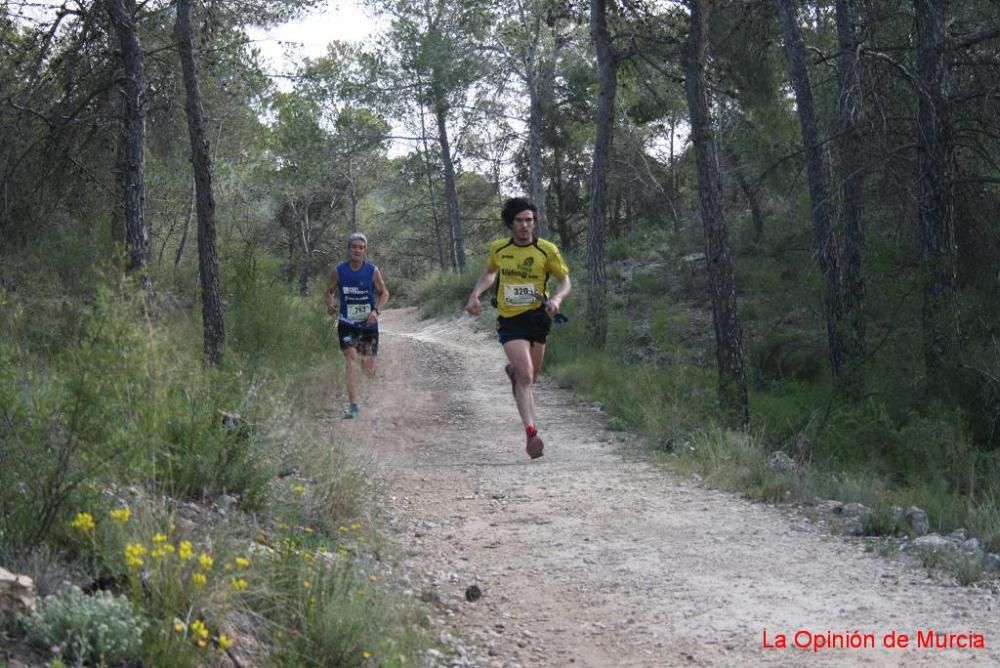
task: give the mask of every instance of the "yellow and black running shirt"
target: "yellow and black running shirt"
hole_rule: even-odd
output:
[[[499,316],[510,317],[538,308],[541,304],[540,295],[547,299],[547,281],[550,276],[560,280],[569,274],[568,268],[558,248],[552,243],[543,239],[538,239],[526,246],[517,246],[511,238],[497,240],[491,243],[487,265],[490,271],[499,270],[499,282],[497,290],[497,300]]]

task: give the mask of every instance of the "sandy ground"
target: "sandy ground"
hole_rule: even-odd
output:
[[[390,540],[397,547],[392,567],[430,607],[435,629],[458,650],[437,660],[441,666],[953,666],[964,665],[1000,666],[1000,600],[986,588],[965,588],[942,583],[911,563],[875,556],[859,541],[833,536],[791,510],[755,504],[668,473],[629,454],[621,435],[607,431],[602,413],[544,379],[536,389],[540,430],[546,442],[545,457],[530,462],[506,376],[502,351],[489,334],[473,331],[471,320],[419,321],[411,309],[385,313],[377,377],[365,385],[360,419],[335,423],[337,436],[369,452],[387,481]],[[918,632],[980,637],[986,648],[968,649],[918,647]],[[852,633],[875,647],[817,649],[810,637],[835,642]],[[471,583],[481,587],[483,597],[468,603],[464,593]],[[911,646],[886,648],[887,641],[904,633]],[[558,346],[558,330],[549,341]]]

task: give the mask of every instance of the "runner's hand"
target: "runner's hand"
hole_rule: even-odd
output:
[[[558,313],[560,309],[561,303],[561,299],[557,297],[553,297],[546,302],[546,312],[550,315],[554,315]]]
[[[470,296],[467,302],[465,309],[470,315],[475,316],[479,316],[482,312],[482,307],[478,299]]]

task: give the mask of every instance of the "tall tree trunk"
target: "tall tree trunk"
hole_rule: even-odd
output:
[[[444,250],[444,245],[441,230],[440,218],[437,210],[436,197],[434,192],[432,174],[429,157],[429,148],[427,140],[427,132],[424,108],[421,104],[420,116],[421,122],[421,136],[423,147],[423,154],[429,201],[431,209],[435,246],[440,269],[444,271],[447,267]]]
[[[747,181],[743,168],[741,157],[733,147],[729,147],[724,150],[726,156],[732,164],[732,170],[738,185],[746,200],[751,212],[751,217],[754,233],[754,237],[758,242],[764,238],[764,222],[763,213],[757,188]]]
[[[556,228],[561,246],[564,252],[570,251],[573,247],[573,240],[567,220],[565,195],[562,171],[562,152],[557,144],[553,151],[553,161],[554,165],[553,182],[556,204]]]
[[[312,225],[309,212],[311,197],[307,196],[300,221],[300,228],[299,239],[302,249],[302,259],[300,263],[299,274],[299,295],[307,298],[310,294],[310,287],[309,283],[310,275],[310,260],[312,253]],[[356,228],[351,231],[357,231]]]
[[[935,378],[955,368],[959,337],[959,306],[957,288],[957,250],[954,233],[954,199],[949,179],[953,153],[949,124],[948,79],[946,57],[946,24],[951,6],[949,0],[915,0],[917,40],[917,62],[919,85],[917,137],[918,151],[918,204],[924,279],[922,322],[924,341],[924,355],[928,378]]]
[[[215,204],[212,183],[211,161],[205,127],[202,102],[191,33],[190,0],[177,0],[175,31],[186,93],[185,107],[190,137],[196,194],[196,206],[198,226],[199,269],[202,293],[203,347],[206,363],[215,366],[221,361],[225,337],[222,303],[220,297],[218,260],[216,250],[216,231],[214,217]]]
[[[682,59],[685,76],[685,84],[698,177],[700,209],[705,236],[707,263],[712,304],[718,366],[720,403],[729,420],[743,428],[750,422],[740,322],[738,318],[733,264],[727,242],[727,233],[722,211],[722,187],[717,143],[714,136],[709,110],[705,69],[707,13],[712,0],[690,0],[690,28],[687,45]]]
[[[449,221],[453,243],[452,252],[455,263],[459,273],[464,273],[466,265],[464,242],[454,167],[451,155],[447,129],[447,109],[445,104],[440,101],[435,106],[435,114],[438,127],[441,155],[444,169],[445,187],[445,196],[448,212]]]
[[[840,376],[845,360],[845,351],[842,335],[843,323],[842,302],[839,286],[840,279],[838,253],[832,222],[832,203],[825,171],[804,47],[801,37],[794,8],[790,0],[776,0],[777,12],[782,29],[792,85],[794,89],[804,146],[811,205],[812,232],[814,249],[825,285],[824,305],[831,369],[835,377]]]
[[[142,285],[148,285],[148,278],[145,274],[150,254],[150,239],[144,216],[145,119],[145,91],[144,60],[135,20],[137,10],[135,0],[107,0],[107,7],[119,40],[124,73],[124,165],[121,173],[125,230],[128,253],[127,272],[140,274]]]
[[[529,82],[530,107],[529,118],[529,162],[531,197],[537,208],[537,234],[541,237],[548,237],[549,232],[546,208],[546,199],[543,181],[542,136],[542,125],[543,113],[540,93],[537,89],[539,83],[535,76]]]
[[[849,396],[857,399],[862,394],[860,365],[865,353],[865,321],[864,314],[865,288],[862,264],[865,243],[863,187],[864,183],[863,169],[857,166],[857,157],[864,154],[858,130],[858,119],[863,112],[862,96],[858,57],[858,42],[854,25],[854,0],[836,0],[835,6],[839,48],[839,72],[840,92],[838,101],[840,174],[843,224],[842,281],[843,316],[847,325],[843,332],[847,372],[843,387]]]
[[[588,228],[586,262],[590,279],[586,315],[589,344],[600,350],[606,343],[608,326],[607,301],[607,278],[605,262],[605,241],[607,209],[607,176],[614,129],[614,106],[617,83],[617,69],[608,26],[606,0],[590,0],[590,29],[597,53],[599,80],[595,143],[591,179],[590,219]]]

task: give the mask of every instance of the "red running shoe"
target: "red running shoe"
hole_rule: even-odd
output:
[[[526,450],[530,458],[533,459],[539,458],[543,456],[544,443],[536,431],[533,435],[527,437]]]

